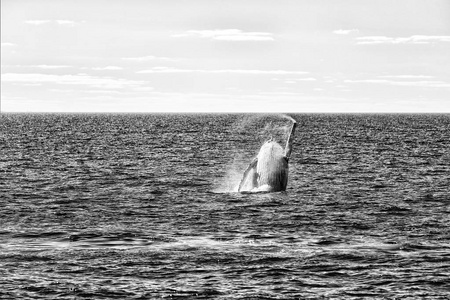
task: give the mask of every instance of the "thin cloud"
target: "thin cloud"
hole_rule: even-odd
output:
[[[122,92],[114,90],[86,90],[88,91],[83,91],[83,92],[91,94],[122,94]],[[54,91],[58,91],[67,92],[67,90],[52,90]]]
[[[134,57],[125,57],[121,59],[123,60],[137,62],[142,62],[158,60],[167,61],[174,61],[174,59],[166,57],[161,57],[149,55],[150,56]]]
[[[57,75],[51,74],[29,73],[25,74],[21,73],[7,73],[2,75],[2,82],[27,83],[48,83],[72,85],[86,85],[98,88],[106,88],[119,89],[129,87],[140,87],[147,83],[145,81],[141,81],[122,79],[118,79],[107,77],[100,77],[83,74],[71,75]]]
[[[434,78],[434,76],[424,75],[387,75],[385,76],[378,76],[378,78],[384,78],[401,79],[427,79]]]
[[[55,22],[60,25],[74,26],[76,23],[76,22],[68,20],[56,20]]]
[[[357,29],[352,29],[346,30],[341,29],[333,31],[334,34],[343,35],[348,35],[353,33],[357,33],[360,31]]]
[[[147,92],[152,91],[155,89],[152,87],[148,87],[148,86],[146,87],[134,87],[133,90],[139,92]]]
[[[80,23],[84,23],[86,21],[79,22],[68,20],[28,20],[24,22],[27,24],[37,26],[47,24],[55,24],[72,27]]]
[[[383,79],[368,79],[364,80],[346,80],[343,82],[350,83],[366,83],[383,84],[397,86],[419,87],[436,88],[450,88],[450,83],[449,83],[442,81],[432,81],[428,80],[412,81],[399,81]]]
[[[316,81],[317,79],[312,77],[308,77],[306,78],[301,78],[293,79],[296,81]]]
[[[172,37],[191,37],[207,39],[223,41],[274,41],[273,34],[266,32],[245,32],[241,30],[237,29],[224,29],[220,30],[190,30],[182,34],[172,35]]]
[[[43,69],[55,69],[68,68],[72,66],[64,65],[34,65],[30,66],[33,67]]]
[[[390,83],[394,81],[391,81],[383,79],[367,79],[363,80],[344,80],[345,83]]]
[[[138,71],[137,73],[141,74],[168,73],[196,73],[219,74],[240,74],[263,75],[283,75],[304,74],[308,74],[308,72],[300,71],[273,70],[262,70],[240,69],[231,69],[213,70],[191,69],[180,69],[164,67],[156,67],[151,69]]]
[[[92,70],[120,70],[124,69],[122,67],[114,66],[107,66],[105,67],[93,67]]]
[[[414,35],[409,37],[398,37],[376,36],[372,36],[360,37],[356,38],[357,44],[362,45],[388,44],[427,44],[439,42],[450,42],[450,36],[432,36],[418,35]]]
[[[302,82],[310,82],[317,81],[317,79],[312,77],[307,77],[303,78],[285,78],[284,81],[285,83],[292,84]],[[276,79],[274,80],[279,80],[280,79]],[[273,80],[275,79],[271,79]]]
[[[17,46],[17,44],[5,42],[3,43],[1,43],[1,47],[12,47]]]
[[[390,84],[401,86],[412,86],[421,87],[440,88],[450,88],[450,83],[445,82],[441,81],[403,81],[401,82],[391,82]]]

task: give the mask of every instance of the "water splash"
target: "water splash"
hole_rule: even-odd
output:
[[[213,193],[223,193],[238,192],[239,183],[243,175],[243,171],[246,167],[246,163],[243,164],[242,155],[238,155],[240,156],[236,158],[227,166],[224,177],[217,180],[215,186],[217,187],[213,189]]]
[[[281,116],[286,119],[287,119],[292,122],[295,123],[297,123],[297,121],[290,116],[285,114],[282,114]]]

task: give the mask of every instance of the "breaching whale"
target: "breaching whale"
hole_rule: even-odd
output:
[[[292,119],[293,123],[284,149],[275,141],[271,138],[263,144],[256,158],[254,158],[245,171],[238,187],[238,192],[270,192],[285,191],[286,189],[288,178],[288,162],[291,155],[294,133],[297,125],[296,121]]]

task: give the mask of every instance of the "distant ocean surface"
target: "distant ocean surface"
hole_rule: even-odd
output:
[[[450,114],[415,115],[315,114],[292,115],[298,123],[290,165],[290,175],[286,193],[242,194],[233,192],[244,170],[266,139],[272,136],[282,143],[290,122],[281,115],[208,114],[1,114],[0,119],[0,299],[365,299],[450,299]]]

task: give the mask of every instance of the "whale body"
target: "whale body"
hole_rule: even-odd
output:
[[[297,123],[294,121],[284,150],[277,142],[270,140],[265,142],[262,146],[256,158],[254,158],[245,171],[242,179],[239,185],[238,192],[270,192],[285,191],[287,186],[288,178],[288,164],[292,149],[293,137]]]

